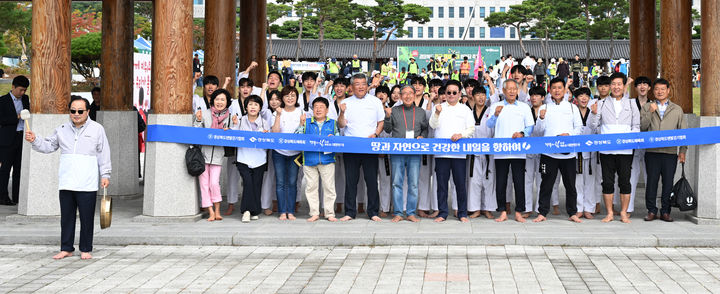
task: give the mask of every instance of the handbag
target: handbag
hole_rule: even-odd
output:
[[[685,176],[684,163],[682,163],[682,174],[681,178],[677,181],[673,187],[670,198],[670,202],[672,206],[678,207],[680,211],[686,211],[693,210],[697,208],[697,198]]]
[[[189,174],[194,177],[201,175],[205,170],[205,161],[204,156],[199,145],[191,145],[186,152],[185,156],[186,166]]]

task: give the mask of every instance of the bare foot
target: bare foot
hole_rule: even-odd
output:
[[[341,218],[340,221],[349,221],[353,219],[353,218],[349,216],[345,216]]]
[[[445,220],[445,218],[439,217],[438,217],[434,219],[434,222],[439,222],[437,223],[441,222],[444,222]]]
[[[223,214],[227,216],[228,216],[233,214],[234,210],[234,204],[229,204],[227,209],[225,213]]]
[[[559,205],[555,205],[554,207],[553,205],[553,210],[552,214],[555,215],[559,215],[561,214],[559,209]]]
[[[577,212],[575,215],[579,218],[583,217],[583,213],[581,212]]]
[[[377,222],[381,222],[382,220],[381,218],[377,216],[374,216],[370,218],[371,220]]]
[[[223,217],[218,213],[216,213],[215,218],[215,220],[223,220]]]
[[[536,223],[542,222],[546,220],[546,217],[540,214],[538,214],[536,218],[532,221]]]
[[[392,218],[391,222],[396,223],[404,219],[402,218],[404,217],[397,215],[396,216]]]
[[[290,214],[287,214],[288,221],[289,220],[296,220],[296,217],[292,214],[288,213]]]
[[[574,222],[577,223],[582,223],[582,221],[578,215],[574,215],[570,217],[569,220]]]
[[[429,216],[426,211],[422,210],[420,210],[419,209],[418,214],[419,217],[428,218]]]
[[[263,211],[266,216],[269,216],[273,214],[273,213],[272,209],[266,209]]]
[[[272,210],[273,212],[277,212],[278,210],[278,205],[277,200],[273,200],[272,203]]]
[[[421,220],[419,219],[414,215],[411,215],[407,217],[407,220],[413,222],[418,222]]]
[[[480,211],[476,211],[474,212],[467,217],[472,218],[476,218],[480,216],[481,214],[481,212]]]
[[[461,219],[460,217],[460,221],[464,223],[468,223],[469,221],[470,220],[466,217],[462,217]]]
[[[281,215],[277,218],[280,220],[287,220],[287,215],[283,213],[284,214],[279,214]]]
[[[594,215],[592,213],[588,212],[584,212],[583,216],[587,219],[594,219]]]
[[[208,218],[207,221],[214,221],[216,220],[216,216],[214,212],[211,210]]]
[[[337,218],[333,217],[328,217],[327,220],[331,222],[336,222],[337,220]]]
[[[506,211],[502,211],[499,217],[494,220],[497,222],[503,222],[507,220],[508,219],[507,217],[507,213]]]
[[[614,220],[614,215],[613,213],[609,213],[606,217],[601,220],[602,222],[606,223],[610,222]]]
[[[629,216],[629,214],[625,212],[621,212],[620,214],[621,218],[621,222],[625,223],[629,223],[631,222]]]
[[[520,212],[516,212],[515,215],[515,219],[517,222],[524,223],[526,222],[526,220]]]
[[[379,214],[380,217],[383,218],[388,216],[388,213],[381,211]]]
[[[308,222],[314,222],[318,220],[319,218],[319,216],[315,215],[307,219]]]
[[[495,218],[494,217],[492,213],[493,212],[488,211],[484,211],[486,212],[483,212],[483,214],[486,218],[491,219]]]
[[[430,218],[434,218],[438,216],[439,215],[439,211],[435,211],[428,216]]]
[[[92,255],[88,252],[82,252],[81,255],[81,259],[83,260],[87,260],[92,259]]]
[[[521,214],[523,218],[529,218],[531,216],[531,212],[525,212]]]
[[[69,257],[73,256],[73,253],[71,252],[66,251],[62,251],[54,256],[53,255],[53,259],[59,260],[65,258],[65,257]]]

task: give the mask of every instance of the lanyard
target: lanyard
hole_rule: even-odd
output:
[[[406,131],[408,130],[406,117],[405,112],[405,108],[404,106],[402,107],[403,111],[403,116],[405,124],[405,127]],[[414,107],[413,110],[413,119],[412,124],[414,130],[415,122],[415,111],[416,107]]]

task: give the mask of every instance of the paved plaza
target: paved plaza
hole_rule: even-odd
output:
[[[669,248],[518,246],[399,246],[311,247],[201,246],[132,246],[118,247],[96,246],[94,260],[84,261],[75,256],[58,261],[50,259],[56,246],[0,246],[0,292],[75,293],[305,293],[586,293],[705,293],[720,292],[720,250],[709,248]]]

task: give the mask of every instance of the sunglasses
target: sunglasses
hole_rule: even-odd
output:
[[[445,93],[448,95],[455,95],[459,93],[460,92],[454,91],[449,91]]]
[[[70,112],[72,114],[80,114],[82,115],[85,111],[86,110],[81,110],[83,109],[79,110],[71,109]]]

